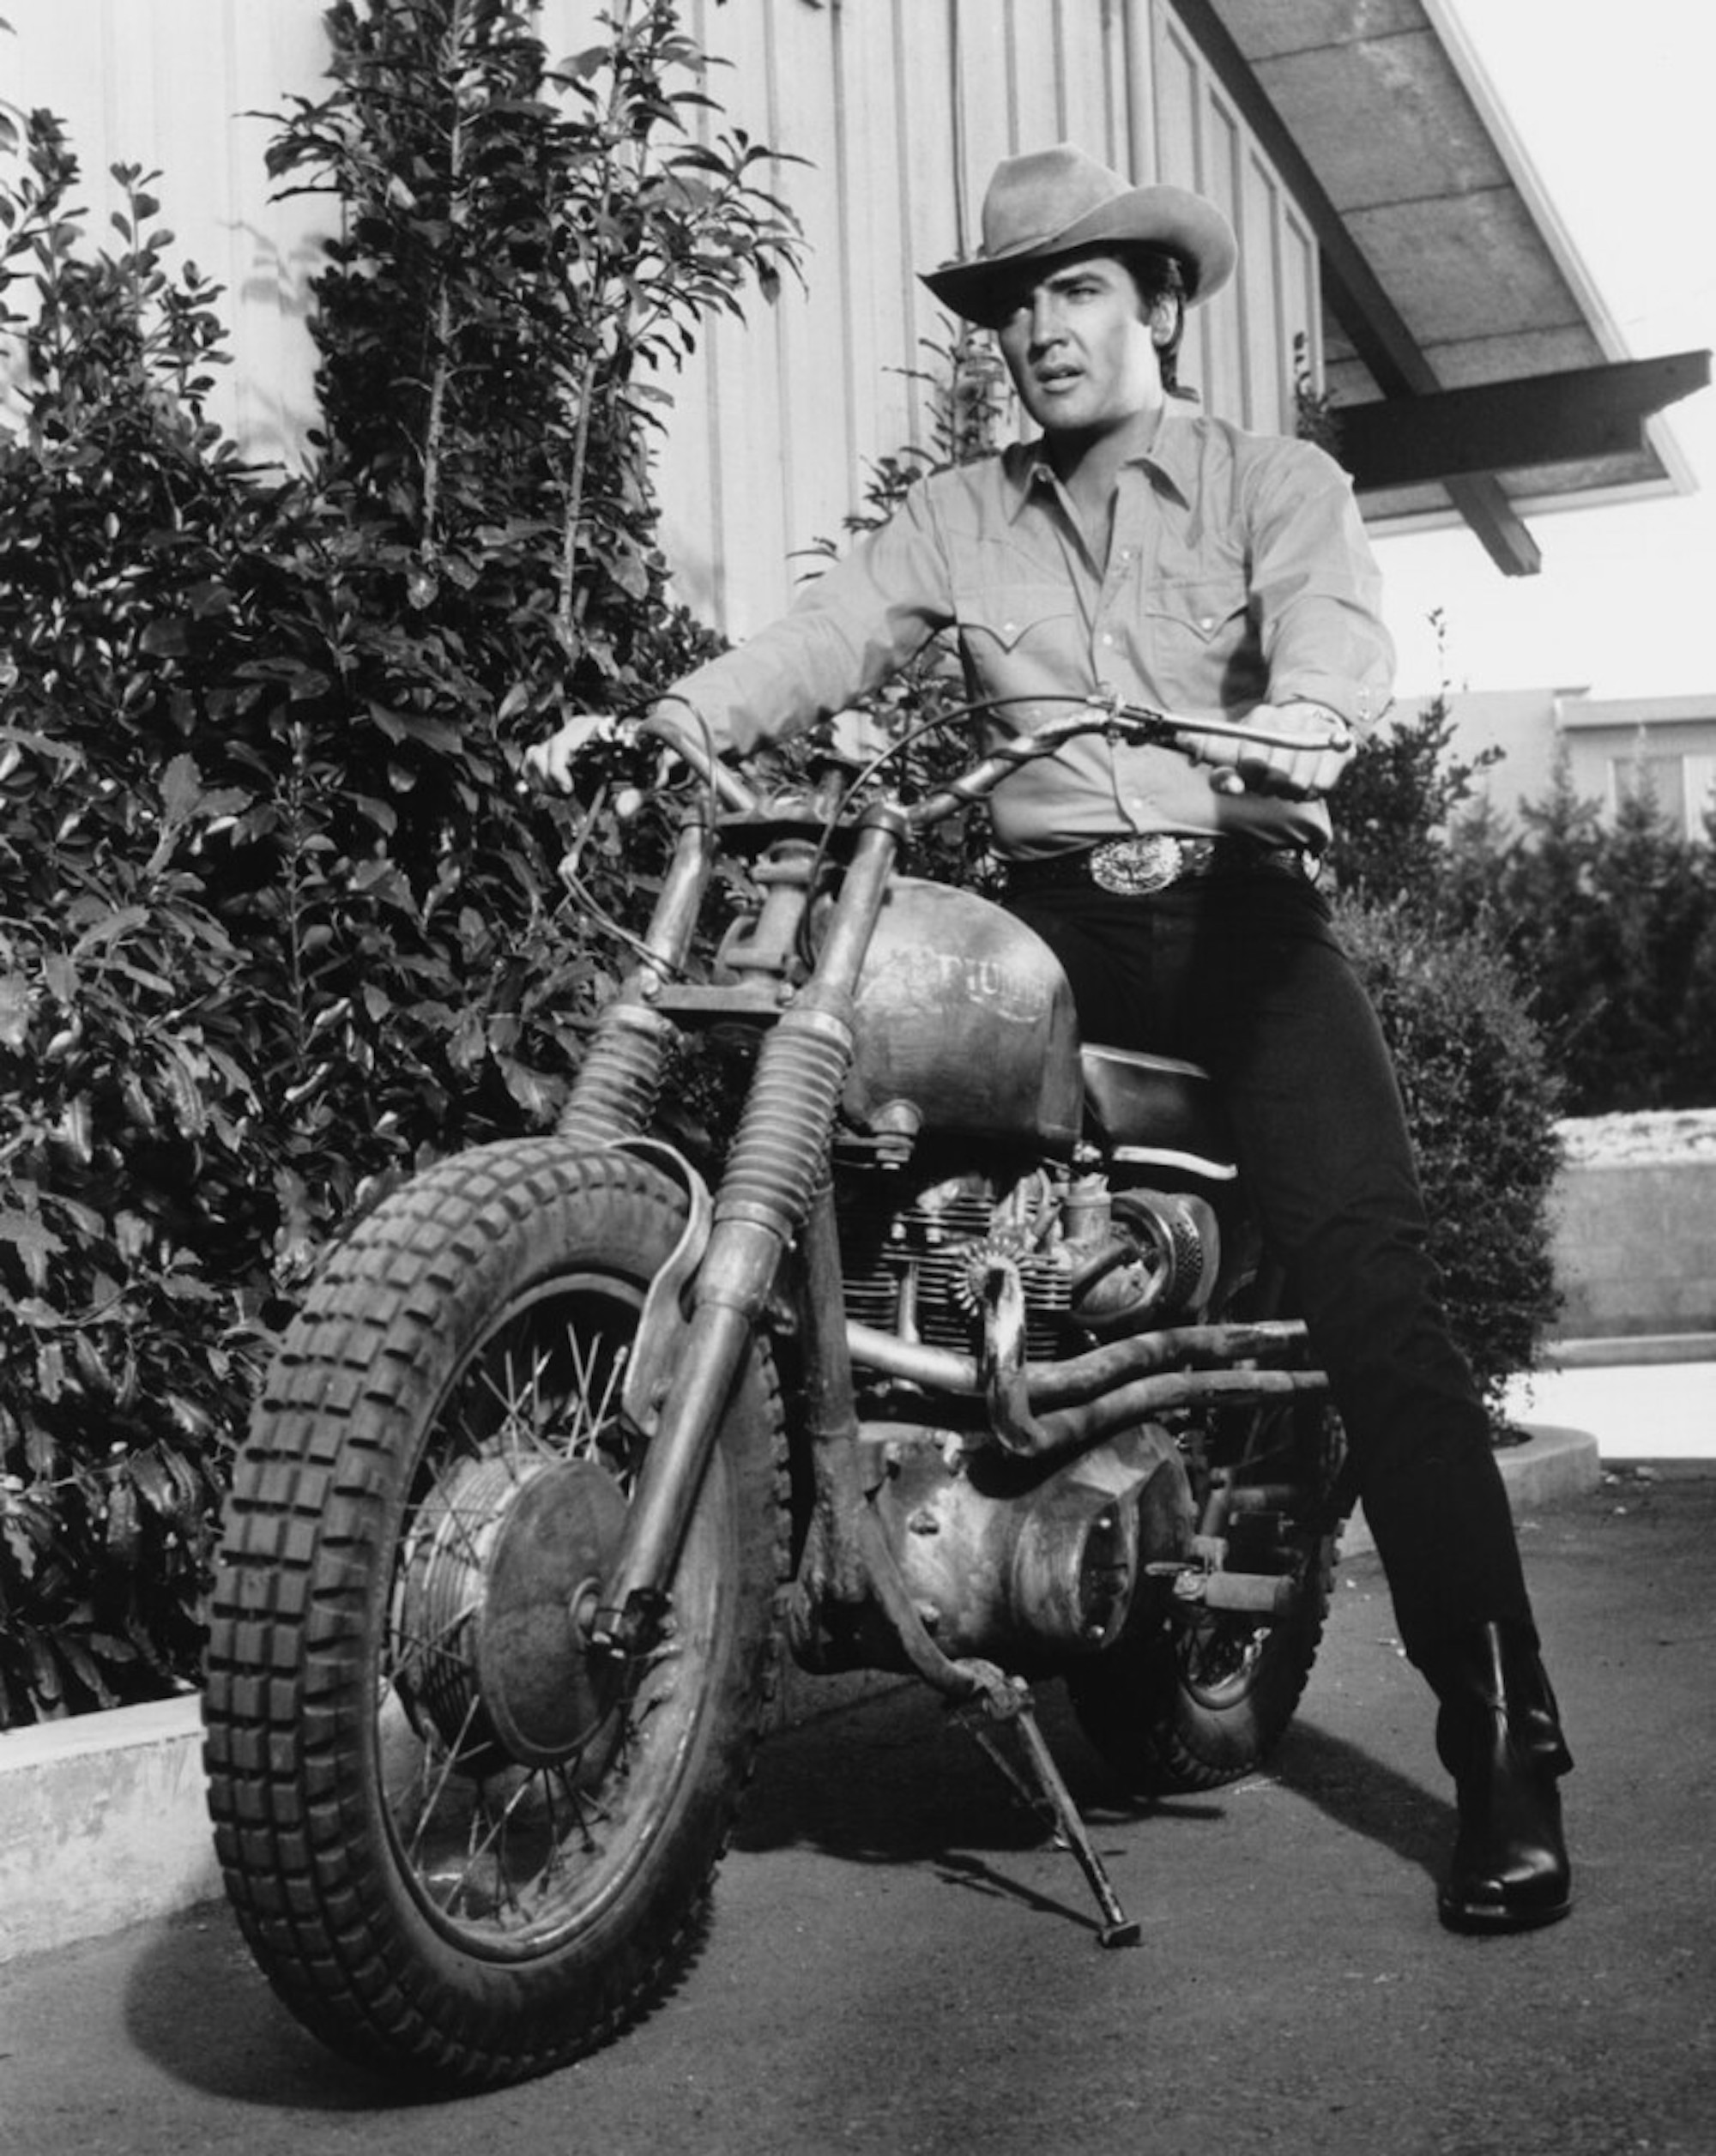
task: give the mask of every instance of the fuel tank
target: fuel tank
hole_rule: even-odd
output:
[[[926,1134],[952,1133],[1025,1144],[1052,1157],[1068,1155],[1080,1135],[1083,1097],[1079,1036],[1070,987],[1057,960],[1042,939],[998,906],[970,892],[922,879],[900,878],[891,886],[856,990],[856,1054],[842,1103],[851,1121],[867,1130],[880,1111],[909,1104]]]

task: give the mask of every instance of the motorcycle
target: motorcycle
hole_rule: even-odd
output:
[[[385,1199],[333,1248],[278,1352],[236,1468],[211,1604],[204,1749],[218,1853],[241,1930],[292,2012],[335,2049],[447,2091],[492,2087],[549,2070],[608,2040],[658,1996],[693,1942],[774,1697],[782,1643],[807,1672],[904,1671],[946,1697],[1079,1861],[1110,1947],[1137,1939],[1042,1733],[1032,1687],[1062,1680],[1081,1730],[1128,1791],[1205,1791],[1256,1767],[1290,1721],[1321,1639],[1345,1494],[1339,1424],[1261,1250],[1211,1081],[1194,1066],[1080,1042],[1064,974],[1040,938],[988,898],[905,872],[908,843],[1082,733],[1171,745],[1187,722],[1114,700],[1073,701],[912,801],[881,786],[891,756],[763,795],[674,735],[699,771],[636,963],[601,1018],[555,1132],[444,1159]],[[661,1130],[669,1048],[698,1032],[754,1045],[743,1108],[718,1174]],[[741,871],[748,898],[701,968],[693,941],[722,862]]]

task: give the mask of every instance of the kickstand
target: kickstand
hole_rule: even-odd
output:
[[[1029,1687],[1015,1680],[1004,1703],[986,1697],[980,1710],[993,1720],[1010,1720],[1018,1729],[1029,1778],[1013,1765],[989,1730],[980,1722],[976,1707],[958,1711],[958,1717],[985,1753],[1029,1809],[1048,1821],[1057,1842],[1075,1855],[1104,1917],[1098,1931],[1099,1944],[1107,1948],[1137,1944],[1140,1935],[1139,1923],[1127,1917],[1071,1794],[1065,1785],[1037,1723]]]

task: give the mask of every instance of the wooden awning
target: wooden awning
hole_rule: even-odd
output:
[[[1690,490],[1690,476],[1653,415],[1710,383],[1708,353],[1630,359],[1517,148],[1475,61],[1439,0],[1369,0],[1363,8],[1323,0],[1174,0],[1175,9],[1280,172],[1318,241],[1324,294],[1324,377],[1342,447],[1372,525],[1461,517],[1508,574],[1532,574],[1541,559],[1520,506]]]

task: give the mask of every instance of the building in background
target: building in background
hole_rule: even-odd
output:
[[[1516,818],[1521,804],[1540,802],[1548,794],[1562,761],[1576,795],[1597,802],[1605,819],[1611,819],[1623,798],[1645,785],[1670,822],[1683,836],[1701,842],[1709,837],[1708,819],[1716,815],[1716,694],[1593,700],[1582,689],[1541,689],[1514,691],[1455,692],[1449,697],[1455,753],[1468,759],[1498,748],[1502,757],[1476,779],[1475,787],[1505,818]]]

